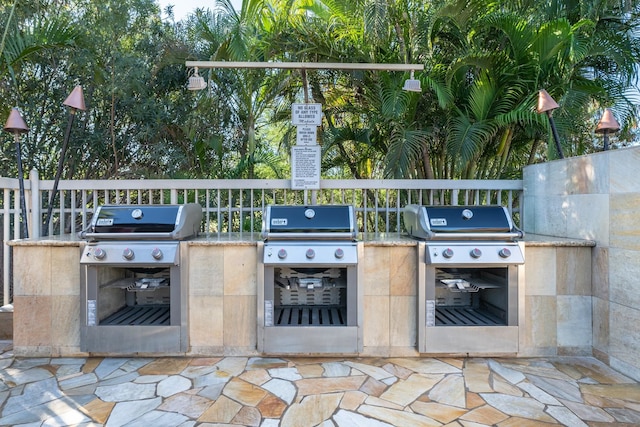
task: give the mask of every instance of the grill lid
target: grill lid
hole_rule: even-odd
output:
[[[202,217],[202,208],[197,202],[180,205],[106,205],[98,207],[88,228],[80,233],[80,237],[92,240],[136,240],[147,239],[180,240],[194,236],[198,234]]]
[[[405,227],[410,236],[424,240],[512,240],[523,237],[523,232],[515,226],[506,208],[501,206],[433,206],[407,205],[404,210],[403,217]]]
[[[304,206],[282,205],[268,205],[265,210],[262,227],[262,237],[267,240],[298,239],[355,239],[357,231],[353,206],[345,205],[318,205]]]

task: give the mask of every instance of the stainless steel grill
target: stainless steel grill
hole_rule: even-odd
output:
[[[361,350],[360,335],[361,316],[357,268],[361,243],[356,242],[357,229],[353,207],[344,205],[308,206],[274,206],[267,206],[264,214],[263,233],[264,242],[260,245],[261,257],[258,303],[258,347],[261,352],[274,354],[355,353]]]
[[[89,227],[79,235],[88,241],[83,250],[80,262],[82,267],[81,350],[94,353],[115,354],[156,353],[184,353],[188,347],[187,330],[186,290],[181,284],[180,263],[180,241],[197,236],[202,218],[202,208],[196,204],[179,205],[116,205],[102,206],[97,209]]]
[[[419,294],[419,318],[418,345],[421,353],[500,353],[516,353],[518,349],[518,296],[521,292],[522,283],[520,270],[524,262],[524,246],[518,241],[524,234],[516,227],[506,209],[499,206],[431,206],[407,205],[404,212],[404,224],[410,236],[419,240],[418,248]]]

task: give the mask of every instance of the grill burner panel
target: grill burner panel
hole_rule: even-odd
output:
[[[105,241],[103,242],[92,242],[85,247],[81,259],[81,264],[110,265],[124,265],[134,267],[143,265],[147,268],[153,268],[153,265],[178,265],[179,242],[167,242],[163,241],[155,242],[145,242],[133,241],[129,242],[115,241]]]
[[[514,242],[503,242],[499,241],[493,242],[464,242],[455,241],[446,243],[440,242],[427,244],[426,258],[426,262],[430,264],[446,266],[483,264],[481,265],[497,265],[520,264],[524,264],[524,255],[518,243]]]

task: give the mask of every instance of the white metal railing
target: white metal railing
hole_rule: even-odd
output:
[[[495,204],[506,206],[517,224],[522,224],[521,211],[523,185],[521,180],[321,180],[320,190],[292,190],[290,180],[203,180],[195,179],[173,180],[61,180],[58,185],[58,196],[54,205],[52,217],[47,230],[41,230],[54,184],[54,180],[40,180],[35,169],[24,183],[29,237],[35,239],[46,235],[75,234],[87,227],[96,207],[105,204],[172,204],[194,202],[201,204],[204,212],[202,231],[211,234],[247,233],[247,237],[252,238],[260,230],[264,208],[270,204],[349,204],[355,207],[359,229],[366,240],[371,234],[387,233],[402,233],[402,209],[406,204],[470,205]],[[18,179],[0,178],[0,184],[3,189],[0,212],[3,216],[3,284],[4,306],[8,303],[10,276],[9,240],[20,238],[20,203]]]

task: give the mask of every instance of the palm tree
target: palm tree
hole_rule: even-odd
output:
[[[611,33],[589,19],[583,18],[572,24],[567,17],[539,19],[530,8],[509,10],[509,3],[497,8],[492,2],[470,0],[448,5],[441,9],[431,27],[429,36],[435,64],[431,70],[433,80],[444,81],[453,98],[445,107],[447,135],[446,153],[448,165],[443,175],[467,178],[498,178],[510,173],[508,166],[514,171],[536,158],[540,141],[548,139],[547,123],[532,111],[538,89],[545,88],[563,105],[563,112],[557,121],[567,149],[573,154],[580,154],[591,128],[580,127],[592,117],[594,103],[613,100],[623,105],[632,105],[619,89],[629,85],[629,77],[635,73],[630,66],[637,55],[637,49],[626,49],[624,54],[617,48],[634,40],[629,32],[616,35],[614,42]],[[617,69],[620,75],[605,75],[605,69]],[[604,46],[617,46],[610,50]]]

